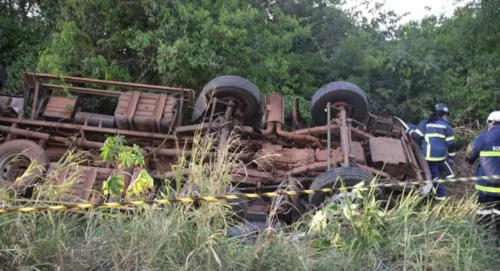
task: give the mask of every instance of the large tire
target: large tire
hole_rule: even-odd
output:
[[[13,140],[0,145],[0,186],[7,188],[11,188],[18,193],[22,193],[24,189],[38,182],[44,175],[48,165],[50,162],[42,148],[34,142],[27,140]],[[26,175],[16,183],[17,178],[22,176],[25,172]],[[32,163],[32,167],[27,173],[26,170]]]
[[[340,179],[338,180],[336,179],[341,178],[344,183],[345,187],[351,187],[363,181],[370,182],[374,177],[372,174],[361,169],[352,167],[342,167],[340,168],[334,168],[321,174],[322,175],[317,176],[310,186],[311,191],[312,190],[328,188],[337,188],[341,187],[342,183]],[[326,196],[325,193],[314,193],[309,196],[309,203],[316,207],[320,206],[325,200]],[[333,194],[344,193],[341,191],[334,191]]]
[[[245,219],[246,217],[248,206],[248,200],[244,198],[237,198],[239,199],[229,200],[228,199],[228,203],[231,207],[235,215],[235,217],[241,220]],[[234,194],[238,194],[242,193],[240,190],[236,189],[237,188],[230,190],[228,186],[226,189],[226,193]]]
[[[314,122],[314,124],[318,126],[327,124],[327,114],[325,110],[327,103],[343,102],[351,105],[352,109],[349,113],[348,117],[360,122],[362,122],[368,112],[368,103],[365,92],[357,86],[348,82],[338,81],[340,82],[333,82],[325,85],[316,91],[312,98],[310,108],[311,112],[311,116]]]
[[[243,114],[244,124],[254,125],[260,121],[261,113],[260,92],[256,85],[249,81],[241,77],[228,75],[218,77],[210,81],[203,89],[196,101],[194,111],[192,117],[192,122],[198,121],[207,110],[209,101],[212,97],[220,99],[228,98],[229,97],[237,101],[237,105]]]

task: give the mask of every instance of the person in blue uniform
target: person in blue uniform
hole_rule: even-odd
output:
[[[454,172],[452,168],[452,162],[449,161],[451,160],[447,160],[440,164],[439,171],[440,175],[439,176],[440,179],[454,178],[455,176]],[[407,124],[408,128],[406,132],[408,135],[412,131],[416,129],[417,129],[417,125],[410,123]]]
[[[482,133],[472,142],[468,146],[465,159],[471,164],[475,163],[479,158],[479,164],[476,172],[476,176],[487,176],[500,175],[500,111],[495,111],[490,114],[487,119],[488,130]],[[484,207],[478,210],[478,215],[483,216],[483,220],[488,217],[500,215],[500,180],[492,178],[489,180],[479,180],[475,185],[475,189],[478,193],[478,203]],[[497,233],[500,233],[500,221],[496,221],[496,227]]]
[[[455,142],[454,131],[447,121],[450,114],[449,108],[446,104],[440,103],[435,106],[434,111],[427,120],[423,120],[417,127],[409,132],[412,137],[421,147],[423,152],[424,158],[427,162],[429,166],[433,180],[439,179],[444,168],[445,172],[449,170],[448,176],[454,176],[453,172],[449,164],[455,160]],[[445,187],[441,184],[434,184],[436,191],[435,200],[444,200],[446,195]]]

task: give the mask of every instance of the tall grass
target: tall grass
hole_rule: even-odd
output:
[[[498,251],[491,236],[474,222],[473,216],[476,206],[472,199],[464,199],[457,202],[448,201],[437,204],[424,204],[416,194],[401,199],[394,208],[380,212],[383,207],[375,200],[373,191],[363,191],[359,194],[362,201],[361,205],[348,201],[341,205],[328,205],[316,212],[307,215],[288,232],[266,231],[251,245],[244,245],[241,238],[231,238],[226,233],[229,226],[235,223],[225,202],[203,203],[195,207],[190,204],[163,208],[159,206],[144,206],[133,214],[112,210],[92,210],[82,215],[62,212],[0,215],[0,269],[5,270],[496,270],[498,266]],[[233,177],[230,169],[239,164],[237,155],[228,151],[238,140],[231,138],[224,152],[224,163],[218,164],[212,154],[215,146],[211,137],[196,136],[192,156],[180,158],[174,169],[177,176],[167,181],[177,188],[163,190],[163,197],[195,192],[204,195],[224,194]],[[186,177],[182,169],[187,169],[192,173]],[[75,162],[65,162],[67,166]]]
[[[347,260],[343,262],[350,270],[494,270],[499,262],[497,255],[498,250],[495,246],[495,236],[486,236],[486,231],[474,223],[474,214],[477,207],[473,198],[463,199],[457,202],[447,201],[436,204],[430,202],[422,204],[421,198],[417,195],[411,194],[399,200],[395,208],[380,212],[381,207],[379,202],[373,201],[373,195],[367,192],[362,196],[363,210],[358,210],[356,205],[349,201],[335,209],[331,206],[325,207],[326,218],[331,218],[326,227],[320,228],[317,240],[323,248],[334,246]],[[339,218],[332,215],[341,213]]]

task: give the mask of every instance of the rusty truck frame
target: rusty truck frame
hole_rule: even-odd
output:
[[[430,171],[422,156],[420,147],[406,134],[404,124],[395,117],[369,111],[366,95],[359,87],[348,82],[332,82],[318,89],[312,98],[310,108],[313,125],[308,126],[299,111],[299,99],[295,99],[289,115],[285,118],[285,98],[279,93],[268,93],[261,102],[261,92],[252,82],[237,76],[220,76],[207,83],[196,98],[194,90],[190,89],[35,73],[24,73],[24,94],[20,96],[0,96],[0,131],[2,138],[0,149],[0,185],[20,190],[41,181],[39,176],[51,171],[70,146],[90,151],[101,148],[108,136],[120,134],[131,144],[137,144],[147,153],[155,155],[146,156],[146,167],[154,178],[162,180],[173,176],[172,166],[180,155],[191,156],[191,146],[195,133],[208,134],[214,131],[219,152],[224,148],[231,130],[237,128],[240,140],[247,147],[240,157],[246,164],[244,169],[236,170],[233,181],[241,191],[259,192],[276,190],[284,182],[293,179],[301,189],[318,189],[338,186],[338,177],[342,178],[346,185],[353,185],[377,176],[379,182],[421,181],[430,179]],[[84,172],[75,186],[73,195],[84,201],[104,201],[108,199],[94,196],[90,191],[98,191],[113,169],[109,164],[99,167],[88,166],[81,168]],[[328,199],[335,199],[335,195],[314,194],[309,196],[290,198],[292,209],[305,211],[307,206],[319,206]],[[12,157],[22,152],[29,162],[37,161],[44,168],[14,186],[14,181],[26,171],[27,164],[13,162]],[[95,97],[106,101],[108,113],[84,111]],[[56,182],[63,183],[72,169],[68,169],[57,177]]]

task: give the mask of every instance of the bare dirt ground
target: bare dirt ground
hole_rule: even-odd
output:
[[[447,191],[452,198],[456,200],[459,200],[465,197],[470,197],[474,192],[474,182],[462,182],[460,183],[450,183],[446,184]],[[462,152],[458,152],[455,164],[453,167],[454,172],[456,177],[470,177],[475,176],[476,172],[476,165],[472,165],[468,164],[465,160],[465,154]]]

